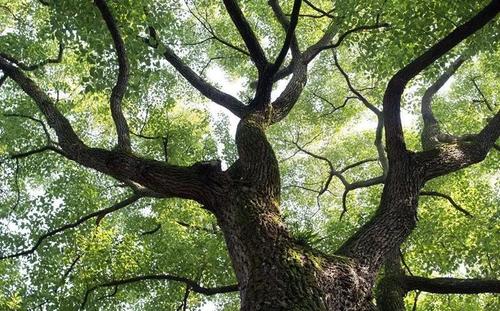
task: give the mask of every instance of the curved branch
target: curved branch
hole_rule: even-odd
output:
[[[51,98],[45,93],[19,69],[0,56],[0,69],[17,83],[35,102],[40,110],[44,115],[50,127],[54,129],[58,138],[59,145],[64,152],[65,157],[82,165],[96,170],[129,184],[135,183],[141,186],[142,191],[151,191],[163,197],[176,197],[195,200],[203,204],[209,203],[214,189],[221,187],[221,182],[214,182],[221,170],[217,167],[208,166],[198,162],[188,167],[170,165],[163,162],[141,158],[132,154],[115,150],[111,151],[97,148],[91,148],[85,145],[74,131],[70,123],[56,107]]]
[[[349,89],[363,104],[375,114],[378,116],[380,116],[382,112],[376,107],[372,104],[355,88],[353,86],[350,80],[348,75],[339,64],[337,56],[335,52],[333,54],[334,59],[334,63],[336,67],[345,79]]]
[[[127,88],[129,73],[129,67],[124,43],[117,26],[114,18],[105,0],[95,0],[95,3],[99,10],[103,18],[112,37],[114,46],[117,54],[119,69],[117,81],[112,90],[110,101],[111,112],[116,128],[118,139],[118,147],[124,151],[131,152],[131,145],[128,125],[122,111],[122,101]]]
[[[423,177],[425,181],[441,176],[445,175],[480,162],[484,160],[490,150],[495,147],[496,140],[500,137],[500,110],[488,123],[479,134],[475,135],[467,136],[471,140],[458,141],[454,144],[446,145],[436,149],[420,152],[414,155],[415,160],[420,169],[423,173]]]
[[[81,309],[84,309],[89,297],[92,292],[99,288],[108,287],[116,287],[121,285],[125,285],[139,282],[144,281],[154,280],[159,281],[164,280],[184,283],[189,287],[191,291],[205,295],[211,295],[227,293],[234,292],[238,291],[238,285],[230,285],[210,288],[204,287],[199,284],[195,281],[184,277],[174,275],[166,274],[156,274],[152,275],[146,275],[140,276],[103,283],[96,286],[90,288],[86,290],[83,302],[82,301]]]
[[[9,255],[1,255],[0,260],[19,257],[31,254],[35,252],[42,243],[42,242],[51,237],[66,230],[74,228],[89,220],[93,218],[98,218],[102,219],[106,215],[120,209],[125,207],[139,200],[144,195],[136,193],[130,197],[113,205],[113,206],[103,209],[97,211],[84,216],[73,222],[52,230],[40,236],[34,245],[30,249],[19,252]]]
[[[18,60],[12,56],[4,53],[0,53],[0,57],[2,57],[6,59],[10,62],[14,64],[21,69],[25,71],[34,71],[41,68],[46,65],[48,64],[52,64],[59,63],[62,61],[64,49],[64,45],[61,43],[59,43],[58,54],[56,58],[47,59],[35,64],[29,65],[26,64]]]
[[[327,45],[324,46],[320,48],[320,51],[328,49],[333,49],[339,47],[346,38],[350,35],[357,32],[363,32],[361,31],[371,30],[390,27],[391,26],[387,23],[378,23],[371,25],[364,25],[353,28],[340,35],[335,43]]]
[[[401,123],[400,112],[400,107],[401,97],[408,82],[418,74],[465,39],[479,30],[496,17],[500,8],[500,1],[493,0],[472,18],[454,30],[400,70],[391,78],[387,86],[384,96],[383,104],[384,118],[386,133],[386,142],[388,153],[389,162],[394,162],[402,159],[407,152]]]
[[[454,208],[462,213],[468,217],[473,217],[472,214],[463,208],[458,204],[448,195],[435,191],[422,191],[421,190],[420,195],[429,196],[431,196],[443,198],[449,201],[449,202]]]
[[[337,68],[346,81],[349,89],[364,105],[376,115],[377,119],[377,127],[375,133],[375,137],[374,144],[377,150],[380,165],[382,166],[383,171],[383,175],[386,176],[388,172],[388,162],[384,146],[382,140],[384,123],[383,118],[383,113],[376,106],[369,102],[367,98],[362,95],[360,91],[355,88],[352,84],[348,75],[343,69],[338,61],[335,51],[333,51],[334,63]]]
[[[435,117],[432,110],[432,100],[435,95],[456,71],[465,61],[464,57],[460,56],[448,67],[445,71],[425,92],[421,101],[421,111],[424,124],[421,135],[421,142],[424,150],[434,149],[441,140],[440,137],[444,135],[441,131],[438,121]]]

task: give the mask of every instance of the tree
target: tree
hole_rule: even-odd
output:
[[[318,1],[145,1],[39,1],[2,2],[1,62],[3,175],[3,218],[1,265],[4,288],[0,301],[5,308],[73,309],[90,307],[116,309],[117,305],[181,310],[204,301],[198,296],[239,292],[240,310],[375,310],[395,310],[403,310],[407,292],[480,294],[500,292],[493,260],[487,254],[460,254],[464,248],[476,248],[475,241],[456,246],[467,233],[495,253],[495,206],[500,200],[491,183],[498,182],[498,144],[500,119],[495,100],[498,95],[498,32],[494,20],[500,8],[500,1],[465,3],[377,1],[368,4],[361,1]],[[420,224],[438,219],[445,228],[418,227],[418,206],[425,196],[443,199],[471,219],[461,220],[444,212],[440,203],[420,213]],[[200,94],[209,101],[208,106],[220,105],[239,119],[234,141],[228,131],[228,118],[209,119],[209,112],[190,103],[202,101]],[[226,93],[209,81],[216,67],[232,78],[242,78],[246,89],[236,96]],[[476,278],[428,278],[436,268],[425,258],[441,247],[451,258],[436,259],[444,275],[460,271]],[[478,205],[471,213],[440,189],[472,191],[474,195],[462,201]],[[370,124],[366,110],[376,117],[374,148],[365,143],[373,139],[371,131],[345,131],[357,122]],[[423,123],[403,131],[402,103],[406,112],[421,112]],[[476,304],[499,307],[494,298],[481,296],[475,300],[454,301],[450,306]],[[458,241],[437,248],[428,237],[445,236],[449,229]],[[454,74],[458,82],[451,94],[437,98],[437,93]],[[403,253],[413,269],[428,273],[418,277],[402,269]],[[218,298],[230,307],[238,298]],[[347,195],[357,189],[355,208]],[[373,84],[369,89],[356,88],[363,84]],[[424,88],[419,106],[414,104]],[[470,228],[455,228],[457,222]],[[422,302],[432,308],[433,301]]]

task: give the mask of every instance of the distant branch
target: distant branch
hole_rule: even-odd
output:
[[[193,16],[211,36],[207,39],[209,40],[213,39],[228,47],[237,51],[242,54],[247,56],[250,57],[250,53],[244,49],[237,46],[224,39],[217,35],[215,31],[212,27],[208,22],[208,21],[203,19],[202,16],[193,11],[187,2],[186,1],[186,5],[189,11]],[[201,42],[208,40],[206,39]]]
[[[77,221],[64,225],[56,229],[54,229],[40,236],[34,245],[30,249],[22,251],[9,255],[0,255],[0,260],[19,257],[31,254],[35,252],[42,243],[46,239],[51,237],[66,230],[74,228],[89,220],[93,218],[98,218],[102,219],[106,215],[120,209],[125,207],[139,200],[143,196],[140,194],[135,194],[130,197],[124,200],[119,202],[112,206],[104,209],[102,209],[79,218]]]
[[[48,145],[49,144],[53,141],[52,140],[49,132],[48,129],[45,124],[42,120],[36,118],[29,115],[22,114],[16,113],[4,113],[3,115],[6,117],[15,117],[28,119],[37,123],[41,126],[45,134]]]
[[[145,281],[171,281],[184,283],[194,292],[209,296],[211,295],[227,293],[234,292],[238,291],[238,285],[232,285],[210,288],[204,287],[199,284],[193,280],[183,277],[174,275],[166,274],[157,274],[153,275],[146,275],[140,276],[124,279],[112,281],[100,284],[96,286],[90,288],[86,290],[82,304],[80,309],[84,309],[89,297],[92,292],[99,288],[109,287],[113,287],[135,283]]]
[[[491,112],[494,112],[494,110],[490,103],[489,102],[486,97],[477,83],[476,79],[472,79],[472,80],[474,87],[480,95],[482,99],[482,100],[487,107]]]
[[[327,12],[316,6],[310,1],[308,0],[304,0],[305,3],[312,9],[320,13],[322,15],[314,15],[316,16],[308,15],[306,16],[310,17],[319,18],[324,17],[335,18],[331,13],[335,10],[333,9]]]
[[[27,71],[34,71],[41,68],[46,65],[48,64],[52,64],[59,63],[62,61],[64,49],[64,46],[61,42],[59,45],[58,54],[56,58],[48,59],[42,61],[38,63],[30,65],[28,65],[18,60],[12,56],[5,53],[0,53],[0,57],[2,57],[18,67],[22,70]]]
[[[331,49],[339,47],[345,39],[351,35],[351,34],[364,31],[390,27],[391,26],[387,23],[378,23],[371,25],[364,25],[353,28],[340,35],[336,42],[332,44],[326,45],[322,47],[321,46],[321,50]]]

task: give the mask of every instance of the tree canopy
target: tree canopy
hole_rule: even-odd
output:
[[[499,258],[500,155],[497,140],[499,131],[500,57],[498,13],[499,1],[398,1],[394,0],[292,1],[262,0],[220,1],[204,0],[160,1],[0,0],[0,310],[75,310],[79,308],[106,310],[194,310],[210,303],[218,310],[239,309],[238,282],[221,228],[202,191],[205,182],[192,175],[219,165],[228,173],[243,153],[235,141],[236,123],[254,108],[270,115],[266,135],[276,155],[281,179],[280,212],[291,236],[301,245],[332,255],[376,214],[392,158],[399,151],[398,133],[387,127],[394,116],[386,109],[391,85],[396,89],[402,81],[401,118],[404,147],[412,154],[447,153],[457,160],[469,158],[465,148],[478,137],[490,141],[483,160],[471,160],[447,171],[431,170],[419,195],[416,227],[399,249],[391,271],[390,260],[377,276],[377,285],[394,273],[403,280],[406,308],[416,310],[500,310],[498,284]],[[179,177],[180,183],[154,184],[164,175]],[[450,45],[440,58],[436,45]]]

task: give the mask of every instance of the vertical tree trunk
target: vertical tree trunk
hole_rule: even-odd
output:
[[[377,304],[378,309],[382,311],[405,311],[404,297],[406,294],[406,290],[402,287],[401,278],[404,274],[404,272],[401,266],[401,259],[398,247],[391,252],[388,255],[384,267],[383,274],[378,283],[375,291]]]
[[[345,257],[325,255],[299,244],[291,237],[282,221],[276,202],[255,195],[250,188],[242,187],[233,189],[231,198],[218,215],[219,224],[223,231],[239,284],[242,310],[372,310],[371,295],[371,277],[367,277],[355,262]]]
[[[346,257],[336,256],[330,257],[297,243],[287,230],[279,211],[280,180],[278,164],[274,153],[265,136],[264,129],[266,122],[265,113],[248,116],[242,120],[237,129],[236,140],[239,156],[238,165],[231,170],[227,192],[221,196],[213,209],[223,232],[240,288],[241,310],[247,311],[256,310],[372,310],[371,291],[373,276],[369,276],[356,262]]]

